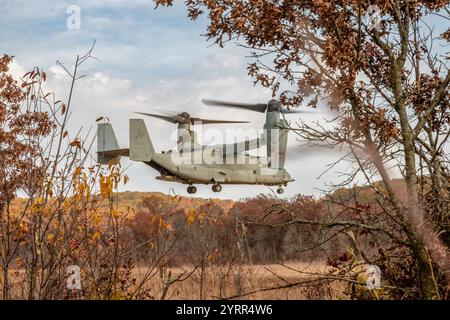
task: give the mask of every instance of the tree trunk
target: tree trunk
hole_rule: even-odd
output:
[[[395,107],[399,116],[401,132],[403,143],[405,162],[405,180],[407,192],[406,217],[408,222],[406,226],[408,237],[411,243],[411,246],[418,270],[419,277],[418,281],[421,292],[422,298],[427,299],[432,299],[437,294],[433,276],[433,272],[431,260],[424,242],[423,232],[424,230],[424,215],[419,206],[417,186],[416,159],[413,132],[410,125],[405,105],[405,98],[402,90],[400,76],[400,66],[394,62],[392,75],[393,81],[393,88],[396,106]]]
[[[361,118],[359,110],[361,104],[355,95],[350,98],[352,106],[352,113],[358,125],[364,134],[365,138],[365,144],[372,157],[372,161],[380,175],[387,189],[389,198],[395,209],[411,244],[411,247],[418,271],[419,277],[418,282],[422,298],[427,299],[431,299],[437,295],[435,284],[433,278],[433,271],[430,257],[426,248],[420,228],[423,222],[423,216],[419,209],[418,202],[418,198],[416,186],[417,178],[415,170],[415,154],[414,147],[412,143],[412,132],[407,121],[407,117],[406,112],[400,115],[404,143],[405,165],[406,176],[405,179],[408,197],[406,211],[397,196],[391,185],[391,180],[387,172],[384,167],[383,160],[379,151],[373,140],[369,129],[361,125]],[[396,110],[401,112],[401,107]]]
[[[3,300],[8,300],[9,298],[9,266],[7,265],[3,265],[3,288],[2,292]]]

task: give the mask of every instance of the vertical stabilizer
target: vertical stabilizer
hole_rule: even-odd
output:
[[[99,123],[97,130],[97,162],[101,164],[108,164],[112,159],[116,164],[120,159],[120,155],[126,155],[126,150],[119,149],[118,142],[111,124],[109,123]]]
[[[140,119],[130,119],[129,126],[130,134],[129,132],[130,146],[129,156],[131,160],[137,161],[141,161],[146,162],[151,161],[153,154],[154,156],[155,151],[146,127],[144,120]]]

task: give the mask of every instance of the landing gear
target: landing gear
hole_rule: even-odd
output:
[[[220,192],[222,190],[222,186],[220,184],[216,183],[214,185],[213,183],[212,190],[214,192]]]
[[[188,185],[187,191],[189,194],[193,194],[197,192],[197,188],[195,186],[191,185],[189,187]]]
[[[278,195],[279,194],[283,194],[284,192],[284,188],[283,190],[282,186],[279,186],[277,190]]]

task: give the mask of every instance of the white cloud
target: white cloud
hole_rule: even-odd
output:
[[[237,55],[237,52],[232,52],[228,49],[225,49],[218,51],[208,57],[202,66],[207,69],[218,70],[223,70],[227,71],[227,69],[235,69],[243,66],[243,62],[241,57]]]
[[[12,63],[9,67],[9,73],[17,80],[21,79],[26,72],[22,66],[15,60],[14,59]]]

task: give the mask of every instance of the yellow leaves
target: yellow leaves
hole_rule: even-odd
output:
[[[120,214],[115,208],[111,208],[110,213],[112,217],[116,218],[120,216]]]
[[[112,181],[110,176],[102,176],[100,179],[100,193],[103,199],[107,199],[111,196],[113,187]]]
[[[101,235],[102,234],[98,231],[96,231],[93,235],[93,239],[97,240],[100,239]]]
[[[70,199],[68,198],[67,197],[64,201],[64,208],[66,211],[70,209],[71,205]]]
[[[115,162],[114,158],[113,160],[112,158],[108,163],[108,169],[112,172],[114,168],[113,169]],[[120,163],[119,164],[120,166]]]
[[[38,198],[35,198],[31,206],[31,212],[33,213],[37,213],[40,209],[41,208],[43,199],[40,197],[36,197]]]
[[[79,184],[77,190],[78,188],[78,193],[81,197],[84,193],[85,189],[85,184],[83,183],[81,183]]]
[[[163,217],[159,217],[158,233],[161,233],[163,231],[164,227],[164,221]]]
[[[19,231],[21,234],[25,234],[29,231],[29,227],[28,223],[24,222],[26,221],[21,221],[19,224]]]
[[[91,198],[91,188],[88,183],[88,178],[87,174],[82,171],[83,167],[79,166],[74,171],[72,175],[73,175],[73,183],[72,187],[74,192],[72,197],[75,202],[79,202],[83,200],[83,199],[87,202],[89,202]]]
[[[103,217],[99,214],[95,214],[93,218],[93,222],[96,226],[100,225],[103,220]]]
[[[124,298],[124,294],[121,292],[118,291],[111,293],[110,299],[113,300],[123,300]]]
[[[53,181],[51,178],[46,181],[44,181],[43,185],[43,189],[46,190],[45,192],[47,196],[51,197],[49,198],[53,197],[53,188],[52,190],[53,185]]]
[[[158,234],[160,234],[164,231],[171,231],[172,229],[172,225],[170,223],[166,223],[163,217],[161,216],[159,217]]]
[[[81,172],[82,168],[80,166],[76,168],[73,174],[73,177],[76,178],[77,176],[81,174]]]
[[[49,233],[46,238],[48,242],[49,241],[52,241],[54,238],[55,237],[54,234]]]
[[[86,201],[89,202],[91,194],[91,190],[89,185],[86,184],[85,191]]]
[[[105,176],[101,175],[100,178],[100,193],[103,199],[107,199],[111,197],[113,190],[117,190],[121,177],[120,166],[120,162],[118,165],[114,165],[111,161],[109,164],[109,168],[110,174]],[[124,178],[126,182],[128,181],[128,177],[124,176],[127,178]]]
[[[195,221],[195,209],[191,208],[188,213],[186,219],[186,223],[187,221],[188,225],[190,225]]]

